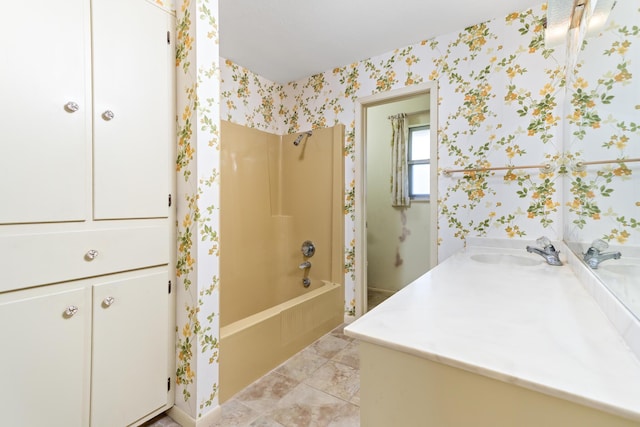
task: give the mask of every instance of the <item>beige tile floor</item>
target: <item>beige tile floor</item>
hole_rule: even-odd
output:
[[[312,344],[263,377],[247,387],[222,405],[222,418],[213,426],[218,427],[354,427],[359,426],[359,358],[356,344],[353,339],[343,335],[344,324]],[[144,424],[144,427],[182,427],[167,415],[161,415]],[[368,309],[370,310],[388,298],[390,294],[368,289]]]
[[[387,292],[383,292],[372,289],[367,289],[367,307],[369,311],[381,303],[388,298],[394,294]]]
[[[240,392],[222,405],[222,418],[213,426],[220,427],[355,427],[359,426],[359,359],[356,342],[343,334],[344,324],[318,340]],[[144,427],[181,427],[166,415],[161,415],[146,423]]]

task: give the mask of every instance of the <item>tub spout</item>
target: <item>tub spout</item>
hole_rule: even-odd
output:
[[[304,270],[312,267],[310,261],[305,261],[299,265],[299,269]]]

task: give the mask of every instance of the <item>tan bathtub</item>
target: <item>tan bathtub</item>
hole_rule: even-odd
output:
[[[312,135],[302,137],[299,144],[293,144],[302,135],[290,134],[281,136],[223,121],[221,125],[220,258],[220,306],[219,399],[223,402],[303,348],[344,321],[344,288],[339,283],[344,283],[344,156],[343,151],[344,125],[312,130]],[[316,250],[312,257],[305,257],[300,248],[307,239],[313,242]],[[303,278],[312,279],[309,288],[303,285]],[[310,268],[299,268],[306,261],[312,263]]]
[[[220,355],[220,393],[219,397],[221,402],[226,401],[240,390],[268,372],[305,347],[343,322],[344,318],[343,306],[344,292],[343,285],[324,281],[322,286],[305,294],[223,327],[220,332],[220,345],[224,350]]]

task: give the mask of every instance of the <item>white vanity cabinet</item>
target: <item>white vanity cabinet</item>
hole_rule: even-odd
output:
[[[80,283],[50,286],[45,290],[38,288],[0,294],[0,341],[2,345],[0,356],[0,374],[2,386],[0,390],[0,413],[3,418],[3,425],[14,426],[63,425],[71,427],[87,425],[89,410],[88,400],[89,392],[91,336],[91,293],[89,288]]]
[[[362,425],[369,427],[404,426],[543,427],[640,427],[640,361],[568,265],[560,267],[546,264],[539,256],[527,253],[523,246],[515,250],[509,240],[477,239],[485,245],[471,245],[457,252],[344,329],[346,335],[359,339],[360,367],[360,412]],[[561,241],[556,246],[564,253],[570,252]],[[576,257],[568,259],[567,263],[578,262]]]
[[[4,19],[0,31],[4,64],[0,67],[0,292],[0,416],[3,425],[119,426],[136,425],[173,405],[174,352],[175,296],[170,290],[175,260],[175,203],[170,202],[176,175],[171,163],[175,155],[175,74],[174,17],[149,0],[2,1]]]
[[[169,301],[167,268],[163,267],[101,279],[92,285],[92,311],[91,410],[91,427],[126,426],[167,404],[168,382],[168,348]]]
[[[95,219],[147,218],[166,217],[169,191],[168,174],[170,168],[169,147],[175,139],[173,128],[175,121],[173,87],[175,60],[171,34],[174,22],[171,16],[146,0],[92,0],[93,124],[93,210]]]
[[[0,224],[167,217],[169,145],[174,138],[173,78],[175,57],[170,39],[174,23],[173,17],[146,0],[67,0],[60,2],[30,0],[3,4],[4,22],[1,29],[3,64],[0,68],[0,139],[0,201]]]
[[[167,350],[170,300],[167,267],[158,267],[91,279],[0,294],[0,340],[4,347],[0,369],[3,388],[0,392],[3,423],[13,426],[59,425],[70,426],[127,426],[167,405],[169,354]]]
[[[90,160],[91,112],[89,3],[85,0],[67,0],[61,3],[43,0],[20,1],[2,1],[3,21],[1,28],[3,63],[0,69],[0,173],[0,224],[66,221],[80,221],[86,218],[90,187],[90,166],[86,164]]]

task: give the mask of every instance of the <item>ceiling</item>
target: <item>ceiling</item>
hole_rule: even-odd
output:
[[[381,54],[440,35],[444,35],[487,20],[504,17],[515,11],[520,11],[542,4],[545,0],[402,0],[391,2],[383,0],[220,0],[219,7],[220,55],[276,83],[286,83]]]

